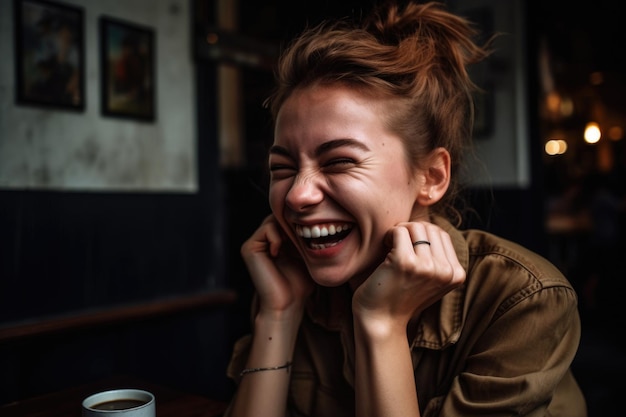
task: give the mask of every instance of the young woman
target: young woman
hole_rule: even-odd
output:
[[[256,290],[252,311],[254,333],[237,341],[228,373],[239,385],[225,416],[387,416],[586,416],[585,401],[569,369],[581,337],[576,295],[570,284],[553,265],[529,250],[486,232],[460,229],[460,215],[454,209],[460,160],[471,142],[473,85],[465,68],[487,57],[490,51],[472,41],[477,36],[469,21],[448,12],[441,3],[386,5],[359,24],[339,20],[305,30],[283,53],[277,67],[277,88],[268,101],[275,123],[275,138],[269,153],[270,184],[269,201],[272,212],[240,249]]]

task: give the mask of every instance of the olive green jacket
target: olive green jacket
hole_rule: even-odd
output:
[[[558,269],[542,257],[516,244],[485,232],[476,230],[459,231],[444,219],[436,218],[436,222],[451,235],[457,256],[468,274],[464,285],[450,292],[423,313],[414,329],[408,331],[420,410],[423,417],[498,416],[546,416],[583,417],[587,415],[585,400],[570,370],[570,365],[577,351],[581,332],[576,293]],[[292,416],[331,417],[355,416],[354,363],[355,352],[351,308],[351,294],[347,286],[333,288],[318,287],[308,302],[294,353],[287,412]],[[237,382],[239,373],[245,366],[251,339],[249,335],[237,341],[227,374]]]

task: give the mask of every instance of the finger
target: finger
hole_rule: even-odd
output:
[[[420,245],[426,245],[430,246],[431,244],[431,242],[427,240],[417,240],[411,243],[414,248]]]
[[[461,264],[459,260],[453,245],[451,237],[446,233],[442,240],[443,244],[443,248],[448,260],[452,267],[454,272],[452,280],[456,283],[460,284],[464,281],[466,274],[465,270]]]
[[[426,253],[430,252],[432,244],[432,240],[426,226],[423,222],[415,222],[413,223],[408,223],[407,227],[410,231],[411,242],[413,249],[417,254],[421,252]]]
[[[280,228],[271,214],[265,220],[265,238],[269,247],[269,252],[271,256],[276,257],[278,254],[283,241],[283,239]]]
[[[449,286],[451,284],[456,286],[462,283],[465,276],[465,272],[459,261],[450,236],[446,231],[436,226],[432,225],[434,227],[427,227],[429,239],[431,239],[432,245],[432,253],[437,265],[439,265],[440,272],[442,277],[447,277]]]
[[[443,249],[442,233],[445,233],[437,226],[433,224],[428,224],[424,226],[426,236],[426,240],[430,241],[430,248],[433,255],[438,256],[445,256],[445,253]]]
[[[398,226],[391,228],[387,235],[390,242],[391,249],[398,251],[401,253],[413,252],[413,250],[410,231],[408,230],[406,226]]]

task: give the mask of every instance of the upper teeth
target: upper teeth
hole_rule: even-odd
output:
[[[349,229],[352,227],[348,224],[330,224],[326,225],[316,225],[311,227],[307,226],[296,226],[296,230],[297,234],[301,237],[308,238],[317,238],[335,234]]]

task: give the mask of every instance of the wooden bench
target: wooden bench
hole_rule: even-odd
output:
[[[231,304],[236,300],[237,296],[235,290],[223,289],[148,301],[127,305],[111,307],[90,311],[86,311],[41,319],[34,319],[16,323],[11,323],[0,325],[0,344],[23,340],[30,337],[39,336],[62,332],[72,331],[99,326],[112,325],[131,321],[155,318]]]

